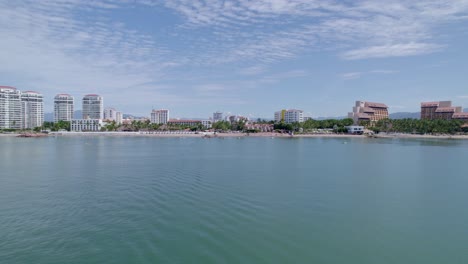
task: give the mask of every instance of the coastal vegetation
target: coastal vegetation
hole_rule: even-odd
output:
[[[463,127],[464,122],[460,120],[445,120],[441,119],[433,120],[407,119],[384,119],[378,121],[375,125],[367,127],[377,133],[381,132],[392,133],[422,134],[451,134],[464,133],[468,132],[467,127]]]
[[[359,123],[375,133],[390,133],[421,134],[419,135],[430,134],[434,135],[443,134],[448,134],[452,135],[457,134],[468,133],[468,124],[460,120],[441,120],[399,119],[383,119],[373,124],[369,123]],[[347,126],[353,125],[353,120],[349,118],[344,119],[338,119],[316,120],[310,119],[303,122],[287,123],[281,122],[275,123],[272,121],[261,120],[256,124],[272,125],[274,130],[278,132],[293,132],[297,134],[321,133],[325,130],[328,133],[347,133]],[[206,129],[201,123],[196,125],[158,124],[153,124],[148,120],[142,121],[138,120],[134,120],[126,124],[118,124],[114,121],[108,122],[100,131],[174,131],[179,130],[202,131]],[[250,129],[246,129],[246,120],[240,120],[236,122],[223,121],[212,123],[212,129],[219,132],[241,131],[248,133],[260,132],[260,130]],[[64,121],[55,122],[44,122],[43,126],[34,128],[33,131],[38,132],[45,130],[52,131],[70,130],[70,122]],[[28,132],[32,130],[0,129],[0,133]]]
[[[309,133],[321,129],[327,129],[332,130],[336,133],[343,133],[347,132],[346,126],[349,126],[353,124],[353,120],[349,118],[344,119],[336,119],[318,120],[310,119],[303,122],[297,122],[289,124],[284,122],[274,123],[274,130],[288,131],[292,131],[302,133]]]

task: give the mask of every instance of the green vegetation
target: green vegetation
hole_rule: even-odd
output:
[[[212,126],[212,128],[216,130],[227,131],[231,130],[231,123],[227,121],[219,121],[215,123]]]
[[[461,128],[464,122],[459,120],[430,120],[408,119],[386,119],[378,121],[374,126],[368,127],[376,133],[381,132],[393,133],[395,132],[399,133],[422,134],[454,134],[463,132],[467,132],[465,128]]]
[[[48,121],[44,122],[42,127],[36,128],[35,127],[34,131],[45,130],[57,131],[62,129],[65,130],[70,131],[70,122],[68,121],[58,121],[57,123],[51,122],[46,122]]]
[[[335,119],[321,120],[316,120],[310,119],[304,122],[300,123],[296,122],[296,123],[287,124],[282,122],[274,124],[274,129],[276,130],[301,132],[304,133],[309,133],[315,131],[319,129],[332,129],[336,133],[345,133],[348,131],[345,127],[353,124],[353,120],[349,118],[339,120]]]

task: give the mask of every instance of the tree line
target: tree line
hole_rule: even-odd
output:
[[[463,127],[464,121],[458,120],[445,120],[441,119],[433,120],[407,119],[384,119],[377,122],[372,126],[369,126],[369,129],[377,133],[381,132],[394,133],[424,134],[449,134],[464,133],[468,132],[468,128]]]

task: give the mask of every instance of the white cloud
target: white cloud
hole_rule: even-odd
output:
[[[95,0],[91,1],[71,0],[17,1],[0,1],[0,77],[5,80],[16,76],[21,89],[36,89],[51,94],[65,91],[79,95],[87,92],[109,93],[114,105],[124,103],[126,99],[112,94],[119,93],[138,96],[148,101],[152,94],[173,102],[189,100],[216,100],[215,96],[202,99],[203,93],[219,93],[213,83],[231,88],[221,81],[211,79],[242,74],[244,79],[261,76],[254,81],[244,81],[248,88],[277,82],[283,78],[299,78],[310,73],[303,71],[294,71],[286,63],[304,55],[325,51],[333,53],[346,60],[372,59],[421,55],[443,51],[445,47],[450,46],[450,37],[439,38],[439,25],[459,27],[467,19],[468,0],[450,1],[423,0],[419,1],[389,0],[384,3],[373,1],[297,0],[170,0]],[[164,30],[164,34],[149,35],[119,16],[120,12],[133,12],[136,5],[146,5],[148,10],[165,8],[166,14],[179,16],[180,20],[147,20],[150,28]],[[178,82],[182,75],[186,78],[199,78],[197,86],[172,85],[161,92],[163,82],[169,80]],[[394,71],[376,70],[368,72],[352,72],[341,75],[345,79],[355,79],[367,74],[390,74]],[[274,64],[284,63],[285,74],[272,74]],[[186,89],[194,91],[196,95],[185,93]]]
[[[363,73],[361,72],[348,72],[350,73],[346,73],[342,74],[342,78],[347,80],[360,78],[361,77]]]
[[[419,55],[431,53],[441,50],[442,46],[441,45],[425,43],[409,43],[405,44],[395,44],[369,47],[348,51],[342,54],[342,57],[349,60],[376,58],[396,57],[409,56]]]
[[[352,72],[341,74],[341,77],[346,80],[358,79],[366,75],[375,74],[393,74],[398,72],[399,71],[389,70],[370,70],[372,71],[360,72]]]

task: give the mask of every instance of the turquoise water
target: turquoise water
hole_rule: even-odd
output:
[[[452,140],[347,139],[293,138],[232,138],[228,139],[115,137],[52,137],[48,138],[0,138],[0,263],[304,263],[438,263],[468,263],[468,142]]]

